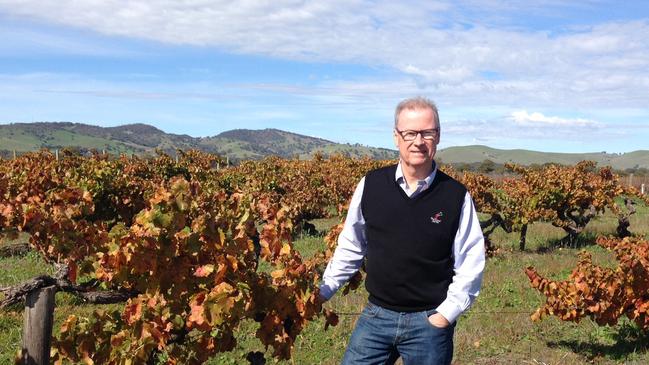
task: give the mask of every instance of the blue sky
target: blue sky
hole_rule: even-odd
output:
[[[433,1],[334,0],[330,1],[214,1],[206,0],[122,1],[102,0],[70,1],[0,0],[0,123],[43,121],[68,121],[107,126],[141,122],[151,124],[167,132],[208,137],[233,128],[276,128],[337,141],[393,148],[391,130],[394,106],[402,99],[420,94],[438,103],[442,126],[441,148],[458,145],[482,144],[497,148],[565,152],[625,152],[649,148],[649,4],[645,1]]]

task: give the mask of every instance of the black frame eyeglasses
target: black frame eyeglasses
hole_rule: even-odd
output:
[[[423,130],[407,130],[401,131],[395,128],[395,131],[398,132],[401,137],[404,141],[414,141],[417,137],[418,133],[425,140],[434,140],[439,137],[439,128]]]

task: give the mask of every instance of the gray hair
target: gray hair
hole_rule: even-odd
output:
[[[434,102],[426,98],[421,96],[416,96],[418,97],[409,98],[402,101],[397,105],[394,116],[394,126],[396,130],[398,123],[398,118],[400,114],[404,109],[413,110],[429,109],[433,112],[435,120],[439,129],[440,125],[438,110]]]

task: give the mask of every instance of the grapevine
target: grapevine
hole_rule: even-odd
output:
[[[613,252],[618,262],[617,268],[608,268],[593,264],[591,255],[585,251],[580,254],[579,261],[567,281],[555,281],[544,278],[532,267],[528,267],[525,271],[530,280],[532,286],[546,296],[546,302],[532,316],[532,320],[539,320],[548,315],[553,315],[565,321],[579,322],[584,317],[590,318],[600,325],[616,325],[622,316],[626,316],[644,330],[649,330],[649,243],[646,239],[629,237],[622,239],[606,237],[598,237],[597,244]]]
[[[257,338],[278,359],[290,359],[296,338],[310,321],[323,316],[327,326],[337,324],[337,314],[322,308],[319,296],[320,275],[334,250],[343,223],[334,226],[324,238],[327,248],[306,259],[293,246],[292,240],[311,218],[343,217],[358,181],[369,171],[395,162],[317,155],[311,160],[289,160],[272,157],[228,167],[222,158],[196,151],[179,152],[176,158],[162,153],[148,157],[116,157],[95,153],[87,158],[68,150],[59,158],[45,150],[10,160],[0,160],[0,235],[13,236],[22,231],[30,234],[30,246],[59,269],[54,277],[43,276],[7,292],[0,305],[6,306],[20,302],[28,291],[49,284],[91,303],[123,303],[119,309],[97,310],[87,317],[68,316],[53,342],[53,360],[60,364],[66,361],[120,364],[124,361],[142,365],[160,358],[170,364],[199,364],[221,352],[233,350],[237,343],[236,330],[244,320],[255,320]],[[481,223],[487,239],[494,228],[521,232],[521,249],[529,223],[544,220],[564,229],[574,239],[593,216],[607,209],[622,214],[614,199],[620,195],[639,196],[636,192],[623,188],[608,168],[595,170],[593,164],[586,162],[570,167],[550,165],[538,170],[509,165],[515,175],[498,182],[488,176],[466,172],[459,174],[447,166],[440,167],[468,187],[478,210],[489,218]],[[554,283],[542,278],[531,267],[527,272],[536,288],[562,299],[549,301],[536,316],[556,313],[569,320],[589,316],[603,323],[614,323],[622,313],[639,323],[646,322],[646,270],[646,241],[629,237],[624,245],[598,239],[598,243],[616,251],[621,262],[619,272],[594,267],[585,253],[574,275],[575,283]],[[588,291],[587,297],[575,296],[576,290],[611,282],[613,286]],[[342,293],[358,288],[363,279],[360,271],[350,281]],[[635,301],[615,303],[634,289]]]

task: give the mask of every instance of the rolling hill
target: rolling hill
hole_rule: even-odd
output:
[[[359,144],[341,144],[319,138],[311,137],[276,129],[253,130],[239,129],[227,131],[215,136],[198,138],[186,135],[170,134],[147,124],[131,124],[114,127],[102,127],[78,123],[58,122],[0,124],[0,155],[10,157],[14,151],[18,154],[43,148],[58,149],[70,146],[78,148],[83,151],[94,149],[111,153],[143,154],[152,153],[157,149],[173,154],[178,149],[197,149],[226,156],[234,162],[246,159],[259,159],[272,154],[287,158],[308,158],[318,151],[326,155],[334,153],[342,153],[353,157],[366,156],[378,159],[397,159],[397,151],[388,149],[364,146]],[[526,165],[553,162],[565,164],[574,164],[583,160],[592,160],[603,166],[609,165],[618,170],[645,168],[649,170],[649,151],[643,150],[621,154],[597,153],[547,153],[520,149],[514,150],[503,150],[478,145],[474,146],[450,147],[437,151],[437,156],[442,162],[454,164],[465,163],[478,163],[488,160],[498,164],[510,162]]]
[[[439,151],[437,155],[444,163],[456,164],[459,163],[474,163],[489,160],[499,164],[511,162],[524,165],[541,164],[552,162],[571,165],[584,160],[591,160],[596,162],[601,166],[611,166],[618,170],[623,170],[633,168],[649,168],[649,150],[643,150],[620,154],[611,154],[603,152],[593,153],[553,153],[532,151],[519,149],[511,150],[503,150],[491,148],[486,146],[475,145],[473,146],[451,147]]]
[[[396,158],[396,151],[387,149],[364,146],[357,144],[341,144],[326,140],[274,129],[254,130],[238,129],[225,132],[215,136],[198,138],[189,136],[166,133],[152,126],[144,124],[132,124],[115,127],[101,127],[77,123],[59,122],[41,122],[37,123],[19,123],[0,125],[0,154],[6,157],[13,155],[14,151],[18,154],[43,148],[51,149],[61,149],[65,147],[76,147],[83,151],[94,149],[114,154],[145,154],[160,150],[173,154],[178,149],[198,149],[227,156],[233,161],[245,159],[258,159],[270,155],[276,155],[287,158],[297,157],[307,158],[318,152],[328,155],[334,153],[342,153],[354,157],[367,156],[378,159],[387,159]]]

